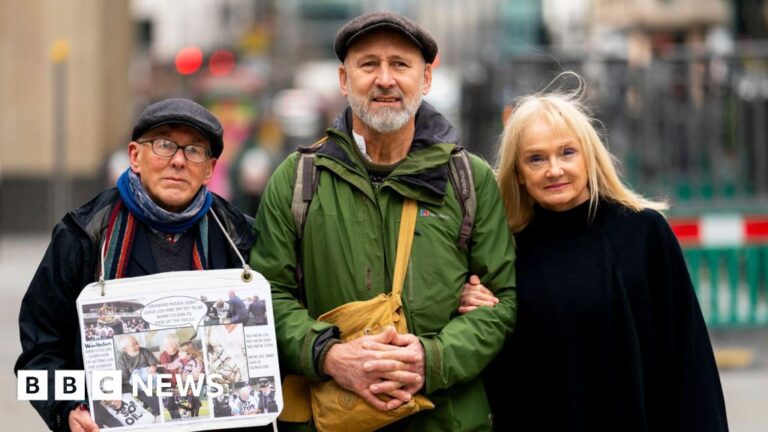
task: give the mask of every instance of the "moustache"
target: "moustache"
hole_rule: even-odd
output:
[[[380,89],[378,90],[374,90],[369,93],[369,99],[373,99],[381,97],[394,97],[398,98],[402,102],[405,98],[404,94],[400,91],[396,89],[386,89],[382,90]]]

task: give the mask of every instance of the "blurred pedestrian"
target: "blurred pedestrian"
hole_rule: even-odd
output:
[[[667,204],[645,199],[620,182],[612,157],[602,142],[580,98],[583,87],[573,93],[551,92],[521,98],[508,120],[501,139],[498,179],[510,228],[516,235],[519,314],[514,336],[487,371],[487,382],[497,430],[603,431],[726,431],[727,426],[723,395],[708,334],[678,241],[661,213]],[[460,311],[469,315],[480,305],[493,306],[493,295],[482,287],[471,283],[465,286]]]
[[[272,157],[269,152],[259,147],[245,146],[239,154],[232,167],[233,172],[232,179],[234,193],[233,202],[249,214],[256,214],[265,188],[269,178],[273,171],[273,164]]]

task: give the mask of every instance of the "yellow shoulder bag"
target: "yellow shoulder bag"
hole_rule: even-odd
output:
[[[312,416],[316,427],[320,432],[344,430],[364,432],[376,430],[407,416],[414,414],[422,410],[433,409],[434,405],[423,395],[417,394],[407,403],[394,410],[381,411],[373,407],[355,393],[341,387],[333,380],[322,382],[308,382],[303,376],[289,375],[283,381],[283,395],[285,404],[279,420],[289,422],[308,422]],[[335,324],[340,329],[342,342],[352,340],[366,334],[376,334],[388,326],[394,326],[400,334],[408,331],[405,317],[403,313],[401,295],[404,280],[410,257],[417,210],[417,203],[411,199],[405,199],[402,210],[392,291],[388,294],[381,294],[369,300],[346,303],[320,316],[319,320]],[[380,395],[383,401],[390,397]],[[310,389],[310,397],[307,397],[307,389]]]

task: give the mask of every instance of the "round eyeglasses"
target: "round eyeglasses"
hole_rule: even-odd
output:
[[[177,153],[178,149],[182,149],[185,159],[194,163],[202,163],[208,160],[212,155],[210,150],[204,147],[197,145],[191,145],[181,146],[175,142],[166,138],[158,138],[150,140],[136,141],[140,144],[144,144],[151,143],[151,147],[154,154],[164,158],[171,158]]]

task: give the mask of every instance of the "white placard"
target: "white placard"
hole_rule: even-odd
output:
[[[269,284],[259,272],[229,269],[161,273],[143,277],[108,280],[102,285],[96,281],[84,288],[77,300],[77,305],[91,414],[99,427],[120,430],[163,429],[185,431],[265,425],[275,421],[283,407],[274,322]],[[93,371],[117,371],[121,374],[122,397],[111,400],[95,400],[92,384]]]

